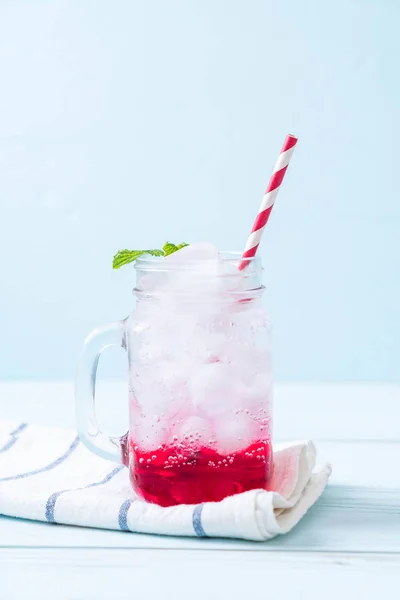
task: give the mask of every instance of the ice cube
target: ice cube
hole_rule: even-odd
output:
[[[151,373],[148,369],[143,369],[137,368],[131,378],[131,386],[142,414],[159,416],[167,414],[169,405],[169,398],[160,381],[155,381]]]
[[[203,328],[196,332],[196,343],[193,349],[193,356],[197,363],[201,362],[222,363],[228,365],[236,378],[247,385],[251,384],[257,372],[257,355],[249,345],[247,341],[236,340],[233,336],[231,329],[226,333],[215,331],[208,331]]]
[[[152,415],[161,415],[171,419],[177,414],[188,401],[189,396],[187,371],[176,371],[177,362],[169,361],[164,358],[154,363],[141,365],[136,362],[132,369],[131,378],[131,387],[142,412],[142,413]]]
[[[203,412],[207,415],[219,415],[240,408],[241,398],[241,384],[231,366],[220,362],[211,362],[202,366],[196,370],[190,382],[189,387],[191,401],[196,409]]]
[[[205,242],[190,245],[164,258],[162,264],[166,270],[166,281],[163,291],[168,292],[173,299],[175,303],[179,301],[179,294],[193,294],[201,296],[214,297],[224,292],[224,290],[219,275],[219,252],[213,245]]]
[[[190,314],[186,311],[177,311],[177,307],[173,303],[166,305],[160,302],[155,309],[146,311],[141,308],[134,312],[128,324],[128,339],[134,362],[156,362],[165,358],[178,357],[186,352],[187,348],[194,338],[194,332],[196,325],[196,314]]]
[[[197,242],[189,245],[176,252],[171,254],[163,259],[162,261],[166,266],[184,263],[191,263],[209,260],[218,261],[220,256],[217,248],[208,242]]]
[[[213,278],[216,282],[218,274],[219,253],[216,247],[206,241],[189,245],[176,252],[158,260],[156,266],[152,272],[143,274],[140,278],[137,286],[139,290],[146,292],[162,292],[160,293],[183,291],[189,286],[197,282],[198,287],[200,280]]]
[[[248,447],[253,440],[257,431],[257,425],[252,417],[248,415],[244,412],[240,412],[227,420],[225,419],[219,419],[214,422],[214,435],[216,439],[217,450],[223,454],[228,454],[242,450]]]
[[[221,363],[229,366],[235,378],[248,385],[252,382],[257,371],[253,355],[247,341],[238,340],[234,336],[232,324],[227,324],[228,331],[224,332],[219,330],[215,330],[210,322],[210,329],[206,329],[204,321],[199,328],[195,335],[196,344],[194,345],[192,354],[194,359],[197,363]],[[211,371],[207,370],[207,376]]]
[[[190,354],[196,365],[200,364],[209,363],[221,362],[220,359],[226,347],[226,337],[218,332],[209,331],[203,327],[199,326],[198,330],[195,335],[195,341],[190,350]]]

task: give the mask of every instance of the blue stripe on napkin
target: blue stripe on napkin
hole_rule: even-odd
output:
[[[17,428],[10,433],[10,436],[16,436],[22,431],[27,428],[28,424],[24,422],[22,422]]]
[[[202,512],[204,505],[205,504],[200,504],[196,506],[195,506],[193,511],[192,518],[192,522],[193,528],[195,532],[198,537],[207,537],[202,524]]]
[[[126,499],[122,504],[120,508],[118,518],[118,522],[119,526],[122,531],[130,531],[129,526],[128,528],[127,518],[128,512],[134,500],[130,499]]]
[[[0,447],[0,453],[6,452],[8,450],[17,442],[18,438],[18,434],[22,432],[23,430],[27,428],[27,423],[21,423],[18,427],[9,434],[11,438],[1,449]]]
[[[102,485],[108,482],[124,468],[124,465],[119,465],[106,475],[103,479],[81,487],[65,489],[55,492],[49,496],[46,504],[45,513],[45,517],[47,521],[51,523],[55,523],[55,508],[57,500],[62,494],[69,492],[79,491]]]
[[[80,440],[78,436],[77,436],[63,455],[62,455],[54,461],[43,467],[35,470],[11,476],[0,478],[0,483],[15,480],[21,479],[42,473],[46,472],[58,466],[63,462],[71,455],[78,445]]]

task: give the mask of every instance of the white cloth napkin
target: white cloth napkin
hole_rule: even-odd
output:
[[[326,486],[331,470],[329,464],[314,472],[316,453],[313,442],[301,442],[274,448],[274,473],[269,487],[271,491],[255,490],[229,497],[220,502],[195,505],[183,505],[166,508],[144,502],[131,491],[127,468],[97,457],[86,449],[72,430],[0,421],[0,514],[48,522],[145,533],[185,536],[240,538],[248,540],[263,541],[291,530],[320,496]]]

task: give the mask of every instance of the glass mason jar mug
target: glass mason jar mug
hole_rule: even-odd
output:
[[[262,304],[261,266],[259,258],[252,258],[243,272],[238,270],[240,254],[226,253],[215,259],[197,260],[188,252],[180,251],[166,258],[143,257],[136,261],[137,284],[134,290],[137,300],[136,308],[127,319],[95,330],[86,341],[79,366],[76,387],[77,421],[80,437],[87,447],[103,457],[124,463],[128,467],[133,490],[146,500],[164,506],[216,501],[233,494],[256,488],[265,488],[272,470],[271,428],[272,424],[272,383],[268,319]],[[96,423],[94,408],[96,370],[100,353],[109,345],[120,345],[127,350],[129,359],[129,432],[121,438],[111,438],[101,432]]]

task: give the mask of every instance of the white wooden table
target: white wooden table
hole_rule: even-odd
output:
[[[357,597],[366,600],[382,597],[392,590],[392,598],[400,596],[400,386],[328,385],[277,385],[275,397],[275,438],[281,440],[311,438],[316,441],[320,460],[332,462],[333,472],[330,484],[324,495],[290,534],[265,543],[219,540],[172,538],[53,525],[0,517],[0,600],[31,599],[83,600],[122,599],[212,599],[275,598],[297,600],[325,600]],[[24,383],[0,383],[0,417],[44,424],[74,426],[73,383]],[[126,406],[124,385],[109,383],[100,385],[100,421],[119,434],[124,430]]]

